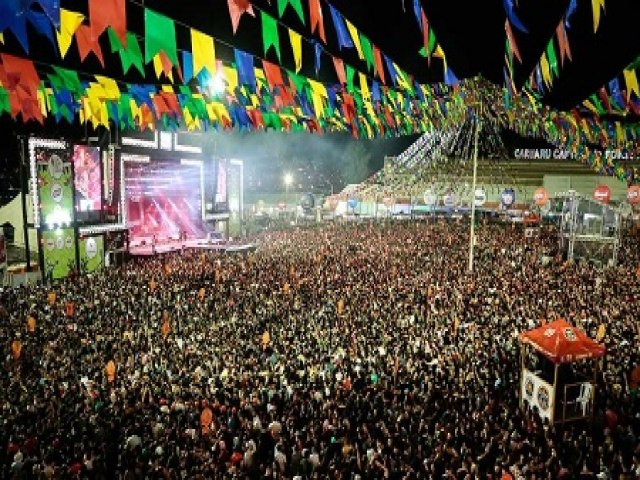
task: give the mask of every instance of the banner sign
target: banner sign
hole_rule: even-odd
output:
[[[102,202],[101,181],[101,165],[100,152],[99,148],[82,145],[75,145],[73,157],[74,171],[74,181],[78,210],[82,212],[100,210]]]
[[[523,376],[521,386],[521,397],[524,403],[531,409],[536,409],[540,417],[553,423],[553,416],[555,392],[553,386],[540,378],[528,370],[524,369],[522,373]]]
[[[454,193],[450,192],[445,195],[443,199],[444,206],[448,208],[453,208],[456,204],[456,197]]]
[[[50,283],[51,281],[68,277],[70,272],[76,267],[75,260],[75,237],[73,228],[59,228],[61,229],[42,231],[42,249],[44,260],[44,270],[45,282]]]
[[[611,196],[611,189],[606,185],[598,185],[595,190],[594,193],[594,199],[601,202],[606,203],[610,202]]]
[[[535,190],[534,195],[534,199],[535,205],[540,207],[544,205],[548,202],[549,198],[549,195],[547,190],[543,187],[540,187]]]
[[[504,207],[508,209],[509,208],[515,204],[516,196],[515,191],[511,188],[507,188],[502,192],[501,197],[501,203]]]
[[[571,150],[558,148],[515,148],[513,154],[514,158],[520,160],[575,160],[579,159],[579,155]],[[634,160],[640,158],[638,154],[632,150],[620,149],[609,149],[603,150],[595,148],[590,150],[602,158],[614,160]]]
[[[486,192],[481,188],[479,188],[475,190],[474,201],[476,207],[480,207],[484,205],[486,202]]]
[[[636,185],[632,185],[634,186],[629,187],[627,191],[627,200],[629,204],[634,205],[639,204],[640,202],[640,186]]]
[[[103,268],[104,258],[104,241],[102,235],[99,236],[82,238],[79,243],[80,253],[80,272],[83,274],[90,274]]]
[[[426,206],[435,206],[437,203],[437,194],[431,190],[429,189],[425,191],[423,199]]]
[[[68,225],[72,224],[74,203],[71,163],[66,149],[55,148],[35,147],[38,188],[38,194],[40,205],[40,220],[50,228]]]

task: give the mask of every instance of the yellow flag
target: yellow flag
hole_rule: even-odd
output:
[[[237,71],[233,68],[224,65],[223,70],[225,79],[227,83],[227,91],[230,93],[234,93],[238,85],[238,76]]]
[[[296,73],[299,73],[302,67],[302,46],[301,42],[302,38],[300,34],[290,29],[289,30],[289,36],[295,62],[295,69]]]
[[[632,92],[635,92],[636,96],[640,96],[640,89],[638,83],[638,81],[635,70],[631,70],[625,69],[624,74],[625,81],[627,88],[627,101],[628,101]]]
[[[540,65],[544,81],[549,88],[552,84],[552,81],[550,71],[549,63],[546,56],[546,53],[543,53],[540,60]]]
[[[201,32],[195,29],[191,29],[191,36],[193,60],[193,72],[194,76],[198,75],[201,71],[201,70],[206,68],[210,75],[214,75],[216,72],[216,68],[215,45],[212,37]]]
[[[77,30],[84,20],[85,16],[79,13],[66,10],[62,8],[60,10],[60,29],[56,33],[58,45],[63,59],[65,57],[70,47],[73,37]]]
[[[109,100],[119,100],[121,92],[120,91],[117,82],[113,79],[95,74],[95,78],[102,87],[104,91],[105,98]]]
[[[366,75],[360,72],[359,73],[360,86],[361,90],[362,96],[365,102],[370,101],[371,97],[371,94],[368,85]]]
[[[593,103],[588,99],[587,99],[583,101],[583,105],[589,110],[593,113],[597,115],[598,114],[597,109]]]
[[[349,20],[345,18],[346,24],[354,45],[358,53],[359,59],[364,60],[364,56],[362,48],[360,41],[359,34],[356,28]]]
[[[433,54],[433,57],[442,59],[443,61],[445,74],[447,72],[448,68],[446,57],[440,45],[441,44],[438,44]]]
[[[4,44],[4,35],[1,31],[0,34],[0,43]]]
[[[157,54],[157,55],[153,57],[153,64],[155,73],[157,78],[160,79],[161,75],[164,71],[160,54]],[[166,75],[169,80],[173,83],[173,73],[169,71]]]
[[[327,98],[327,94],[326,87],[322,83],[309,79],[309,83],[311,87],[312,91],[312,97],[315,114],[319,117],[323,117],[324,113],[324,98]]]
[[[594,33],[598,31],[600,21],[601,9],[604,11],[605,7],[605,0],[592,0],[593,20]]]

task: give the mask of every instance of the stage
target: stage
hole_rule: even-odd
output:
[[[134,256],[149,256],[179,251],[186,249],[215,250],[227,252],[237,252],[252,251],[258,248],[253,244],[244,244],[230,243],[219,239],[197,238],[190,238],[184,239],[176,238],[156,239],[155,241],[151,238],[139,237],[131,240],[129,246],[129,253]]]

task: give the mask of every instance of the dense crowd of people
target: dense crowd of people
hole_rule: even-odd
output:
[[[640,400],[638,396],[640,273],[639,233],[626,233],[616,268],[600,269],[588,262],[566,263],[558,252],[555,229],[545,226],[536,237],[526,237],[520,226],[484,225],[478,229],[474,274],[467,273],[468,224],[412,221],[393,222],[336,224],[260,234],[255,252],[230,254],[191,250],[141,259],[49,287],[38,286],[4,290],[0,296],[0,333],[3,365],[0,376],[0,478],[177,479],[542,479],[640,479]],[[558,317],[564,317],[594,337],[599,326],[605,324],[607,355],[601,360],[593,420],[551,425],[519,406],[520,357],[517,333]]]

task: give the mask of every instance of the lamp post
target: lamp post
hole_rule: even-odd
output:
[[[286,173],[284,176],[284,180],[286,192],[286,195],[285,200],[288,205],[289,202],[289,188],[293,182],[293,175],[290,173]]]

